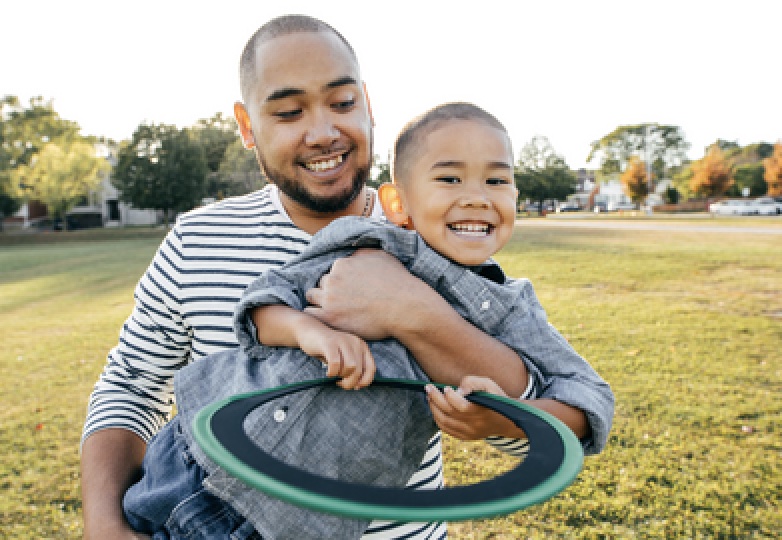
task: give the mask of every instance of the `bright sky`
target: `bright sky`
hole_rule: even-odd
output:
[[[0,38],[0,92],[26,99],[35,94],[51,100],[60,115],[81,125],[82,133],[127,139],[142,121],[188,126],[219,111],[229,115],[238,96],[238,58],[247,39],[267,19],[285,13],[307,13],[331,23],[355,46],[376,118],[375,152],[385,158],[399,129],[409,118],[445,101],[470,100],[494,113],[508,127],[516,152],[535,135],[545,135],[573,169],[585,166],[591,143],[620,125],[648,122],[679,125],[692,145],[690,158],[701,158],[704,147],[719,137],[745,144],[782,139],[782,74],[780,70],[782,3],[778,0],[679,0],[629,1],[485,0],[465,2],[427,0],[343,1],[277,0],[221,1],[137,0],[127,3],[82,0],[58,1],[37,1],[34,9],[24,2],[3,2]]]

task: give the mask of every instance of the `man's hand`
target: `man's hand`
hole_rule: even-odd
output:
[[[428,285],[410,274],[396,258],[380,249],[360,249],[351,256],[336,260],[329,273],[322,276],[317,287],[307,291],[306,297],[310,305],[304,311],[331,327],[360,336],[366,340],[378,340],[396,336],[395,332],[404,326],[405,308],[409,306],[409,294],[424,287],[424,293],[432,293]],[[400,301],[400,294],[405,297]]]
[[[435,421],[442,431],[453,437],[462,440],[473,440],[482,439],[492,435],[499,435],[512,438],[523,438],[527,435],[514,424],[502,415],[482,406],[471,403],[464,397],[474,391],[483,391],[499,395],[506,396],[502,389],[492,380],[485,377],[465,376],[458,389],[447,387],[441,392],[431,384],[425,387],[429,404]]]

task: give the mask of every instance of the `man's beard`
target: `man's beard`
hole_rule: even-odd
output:
[[[268,180],[277,186],[280,191],[298,204],[314,212],[326,214],[341,212],[348,208],[361,192],[369,177],[369,166],[358,168],[351,184],[342,192],[332,196],[324,197],[312,194],[304,184],[279,172],[268,167],[260,155],[260,162]]]

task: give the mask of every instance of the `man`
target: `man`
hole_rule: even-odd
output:
[[[86,538],[140,538],[125,522],[120,505],[123,493],[136,477],[149,439],[170,414],[173,375],[183,364],[236,345],[231,324],[232,309],[247,284],[266,267],[281,265],[308,243],[310,236],[339,216],[372,214],[375,199],[365,186],[372,157],[372,115],[355,54],[343,37],[326,24],[308,17],[290,16],[271,20],[252,37],[242,56],[241,82],[243,103],[234,108],[245,146],[254,150],[270,185],[258,192],[203,209],[170,232],[136,289],[136,304],[92,394],[82,447],[82,488]],[[467,323],[441,297],[420,280],[411,276],[395,258],[376,249],[337,262],[316,288],[308,292],[309,312],[330,326],[370,340],[393,337],[405,344],[432,379],[457,386],[467,373],[493,378],[509,396],[521,396],[527,384],[527,373],[512,350]],[[446,535],[443,524],[372,524],[366,536],[436,538]],[[587,434],[586,420],[582,412],[556,403],[552,404],[579,437]],[[437,457],[420,480],[420,486],[433,487],[441,482],[439,440],[433,449]]]

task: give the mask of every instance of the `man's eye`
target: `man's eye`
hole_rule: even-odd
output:
[[[442,182],[450,184],[456,184],[460,182],[460,180],[458,177],[448,176],[442,176],[435,179],[439,182]]]
[[[354,107],[355,103],[355,99],[352,99],[348,100],[340,101],[334,104],[333,107],[338,110],[348,110]]]
[[[295,109],[293,110],[279,111],[274,113],[274,117],[275,116],[284,120],[288,120],[296,118],[297,116],[301,114],[301,109]]]

